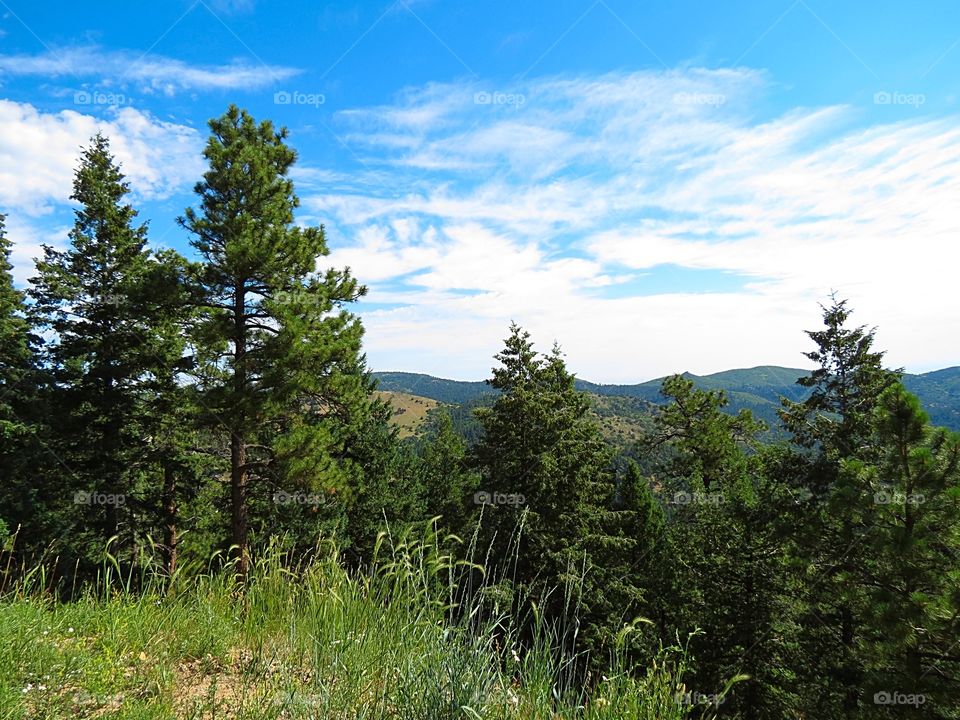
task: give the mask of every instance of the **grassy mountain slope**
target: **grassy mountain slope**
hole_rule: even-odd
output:
[[[389,401],[394,410],[393,421],[398,427],[400,437],[407,437],[414,435],[427,417],[429,411],[440,406],[439,402],[434,399],[403,392],[378,391],[376,395]]]

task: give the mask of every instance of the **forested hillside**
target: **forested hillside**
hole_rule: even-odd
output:
[[[799,378],[809,375],[809,371],[775,366],[760,366],[753,368],[724,371],[704,376],[681,373],[701,390],[723,390],[729,402],[727,412],[735,414],[742,409],[748,409],[774,429],[779,425],[778,412],[781,406],[780,397],[799,402],[809,396],[809,390],[796,383]],[[387,391],[409,393],[453,405],[482,403],[484,396],[493,396],[496,392],[483,382],[467,382],[442,379],[423,374],[394,372],[372,372],[380,389]],[[960,366],[922,374],[904,374],[902,381],[905,387],[918,397],[934,424],[960,432]],[[664,378],[631,385],[605,385],[577,379],[575,387],[591,395],[638,399],[652,406],[664,403],[661,389]],[[644,410],[643,406],[632,405],[623,416],[630,419]]]

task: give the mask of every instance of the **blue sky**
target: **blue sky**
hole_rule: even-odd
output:
[[[632,382],[683,370],[701,373],[761,364],[802,366],[821,303],[832,289],[851,299],[859,322],[875,326],[889,362],[917,372],[958,364],[956,276],[960,189],[960,7],[948,2],[862,2],[815,0],[710,3],[665,1],[454,2],[415,0],[318,3],[251,0],[67,3],[0,0],[0,212],[7,212],[18,281],[26,281],[42,242],[63,246],[71,219],[70,183],[79,148],[98,129],[110,135],[156,245],[191,251],[176,223],[201,172],[207,120],[233,102],[287,127],[300,156],[294,179],[303,204],[297,221],[325,224],[332,253],[320,265],[349,265],[371,291],[360,304],[370,365],[466,379],[485,378],[511,319],[529,328],[542,349],[559,340],[576,374],[600,382]]]

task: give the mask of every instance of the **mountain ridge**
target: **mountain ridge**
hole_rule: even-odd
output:
[[[734,413],[746,407],[773,428],[778,424],[777,411],[782,396],[794,401],[802,401],[810,391],[796,383],[797,379],[810,374],[809,370],[770,365],[760,365],[749,368],[737,368],[704,375],[697,375],[687,372],[681,373],[704,390],[724,390],[730,402],[728,410]],[[441,403],[458,405],[474,403],[485,395],[495,395],[496,391],[483,381],[448,380],[425,374],[395,371],[381,371],[371,373],[378,381],[378,388],[383,391],[402,392],[432,399]],[[903,383],[908,390],[919,397],[933,424],[960,432],[960,366],[953,366],[920,374],[904,374]],[[664,377],[633,384],[603,384],[581,379],[576,380],[577,388],[596,396],[638,398],[654,404],[662,404],[660,389]]]

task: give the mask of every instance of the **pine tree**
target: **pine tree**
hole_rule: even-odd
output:
[[[824,330],[807,332],[818,348],[805,355],[820,366],[810,375],[797,381],[812,392],[802,403],[784,401],[780,416],[797,444],[808,451],[801,457],[806,463],[804,489],[810,493],[810,501],[802,506],[807,511],[797,528],[799,564],[806,567],[804,633],[802,639],[806,660],[800,664],[808,685],[804,693],[810,703],[809,712],[824,714],[840,709],[841,717],[856,718],[862,701],[865,669],[858,651],[866,599],[855,582],[860,568],[869,561],[867,537],[871,534],[868,489],[858,475],[839,472],[844,460],[876,461],[878,451],[873,440],[874,415],[883,391],[898,381],[899,373],[882,367],[883,352],[873,350],[875,330],[847,326],[851,313],[845,300],[833,299],[832,305],[823,308]]]
[[[33,349],[36,339],[32,335],[26,316],[23,293],[14,286],[10,258],[12,245],[5,232],[5,216],[0,213],[0,477],[4,478],[0,490],[0,538],[19,530],[18,545],[28,544],[32,547],[40,544],[40,514],[31,476],[37,471],[38,450],[35,436],[40,417],[38,411],[38,378]]]
[[[432,414],[427,426],[420,461],[421,484],[424,495],[423,511],[427,517],[440,516],[439,527],[449,532],[462,533],[477,507],[473,502],[479,479],[474,471],[468,468],[466,442],[454,431],[451,417],[444,408]]]
[[[745,718],[784,717],[790,702],[785,641],[791,630],[788,613],[786,547],[777,530],[784,491],[777,479],[765,475],[762,457],[755,453],[758,434],[765,428],[745,409],[735,416],[723,412],[728,402],[723,392],[698,390],[690,379],[677,375],[665,379],[661,392],[670,402],[655,416],[655,430],[646,445],[667,450],[665,464],[657,474],[670,509],[666,534],[665,563],[660,569],[657,617],[664,642],[702,630],[690,643],[698,668],[687,685],[703,695],[718,694],[730,679],[744,673],[751,679],[735,687],[723,710]]]
[[[139,287],[139,311],[150,328],[150,333],[145,339],[155,362],[142,380],[142,423],[144,434],[143,471],[148,480],[146,503],[155,526],[151,532],[158,540],[164,568],[168,576],[173,576],[177,569],[179,540],[182,533],[180,508],[183,503],[192,501],[200,491],[211,464],[209,449],[200,447],[205,443],[198,429],[203,423],[205,410],[197,399],[196,387],[186,382],[195,362],[189,352],[187,332],[193,317],[194,288],[191,281],[191,264],[173,250],[164,250],[151,255]]]
[[[369,411],[350,443],[350,458],[355,465],[363,470],[349,494],[346,512],[345,542],[349,545],[348,554],[352,564],[359,565],[371,559],[379,532],[386,530],[395,536],[415,522],[427,519],[424,503],[424,494],[417,459],[411,445],[398,441],[398,429],[389,423],[394,410],[385,400],[376,400],[371,403]]]
[[[870,534],[864,539],[869,551],[857,577],[857,590],[866,597],[862,619],[863,628],[857,650],[866,667],[864,706],[870,707],[873,694],[881,693],[923,696],[925,701],[913,714],[930,718],[953,718],[960,709],[960,654],[955,650],[960,631],[960,435],[932,427],[917,398],[895,383],[880,396],[875,414],[876,443],[881,455],[873,464],[850,458],[842,464],[841,475],[854,475],[859,483],[873,491],[865,511]]]
[[[529,597],[555,620],[570,620],[578,605],[590,599],[588,578],[596,574],[595,564],[604,560],[593,555],[608,518],[614,483],[611,450],[606,444],[594,419],[590,416],[588,399],[574,387],[574,376],[568,372],[558,347],[544,358],[534,351],[529,334],[513,323],[489,385],[502,392],[491,408],[477,409],[485,434],[475,450],[475,463],[482,475],[477,496],[483,504],[480,521],[490,556],[511,579],[518,597]]]
[[[252,501],[265,503],[279,491],[340,494],[356,476],[356,463],[350,461],[350,447],[370,413],[372,385],[361,354],[362,326],[343,306],[366,293],[346,269],[317,272],[318,260],[329,253],[322,227],[296,227],[293,214],[299,203],[288,175],[297,155],[285,142],[288,132],[267,122],[258,123],[247,113],[232,105],[222,117],[210,121],[211,136],[203,153],[210,167],[195,189],[200,201],[200,210],[188,209],[180,223],[195,236],[191,243],[203,259],[199,275],[201,315],[194,328],[202,403],[214,412],[229,441],[230,541],[238,556],[240,576],[246,575]]]
[[[63,538],[78,544],[73,550],[85,561],[97,562],[108,538],[118,536],[121,548],[132,552],[139,533],[152,526],[147,500],[150,480],[146,476],[144,440],[149,434],[146,390],[150,376],[167,372],[162,354],[163,339],[154,331],[154,318],[144,311],[144,283],[151,263],[144,225],[136,225],[137,211],[126,201],[130,188],[110,153],[108,139],[98,134],[83,152],[75,177],[72,199],[79,203],[68,249],[61,252],[46,245],[31,292],[35,323],[56,337],[47,345],[45,360],[53,377],[49,396],[52,435],[48,447],[56,463],[60,481],[46,484],[53,495],[47,499],[62,510]]]

